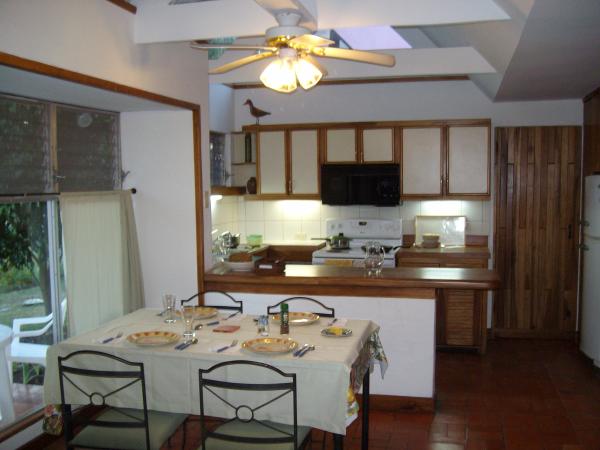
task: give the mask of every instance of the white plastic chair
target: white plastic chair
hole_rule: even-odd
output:
[[[45,344],[29,343],[21,342],[21,338],[42,336],[53,326],[53,312],[48,315],[40,317],[17,318],[13,320],[12,330],[13,336],[7,358],[10,378],[12,384],[12,362],[23,363],[38,364],[46,367],[46,353],[49,346]],[[66,298],[61,303],[61,327],[64,323],[66,310]],[[34,330],[23,331],[23,328],[29,325],[42,325],[42,327]]]
[[[0,426],[4,426],[14,421],[15,415],[12,394],[12,384],[9,380],[8,372],[6,373],[7,364],[5,364],[6,349],[10,343],[12,334],[11,328],[0,324]]]

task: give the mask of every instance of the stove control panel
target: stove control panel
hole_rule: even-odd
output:
[[[402,237],[402,219],[393,220],[375,219],[331,219],[326,222],[327,235],[337,235],[341,233],[350,238],[377,239],[375,238],[395,239],[401,241]]]

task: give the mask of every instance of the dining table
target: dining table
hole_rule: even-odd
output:
[[[297,382],[297,424],[333,433],[335,448],[341,449],[348,425],[357,417],[358,406],[352,394],[362,389],[362,449],[368,448],[369,375],[377,362],[383,374],[388,362],[378,337],[379,326],[370,320],[317,318],[301,326],[289,326],[289,334],[279,335],[279,324],[271,321],[269,338],[290,338],[299,347],[307,344],[315,348],[300,357],[293,351],[273,354],[254,351],[243,344],[264,336],[259,335],[255,317],[243,314],[234,315],[221,313],[195,322],[198,328],[195,333],[198,342],[180,350],[176,348],[183,340],[184,325],[180,317],[175,323],[166,323],[159,309],[145,308],[117,318],[91,331],[67,339],[48,348],[44,388],[44,400],[47,405],[61,403],[58,358],[80,350],[101,351],[127,360],[144,363],[147,404],[149,410],[198,415],[200,411],[198,371],[224,361],[243,360],[264,362],[288,373],[295,373]],[[131,335],[150,331],[178,333],[178,337],[168,344],[156,346],[137,345]],[[273,406],[273,410],[262,418],[288,424],[293,424],[293,412],[285,405]],[[115,398],[108,399],[107,404],[119,407],[134,407],[139,404],[139,396],[124,390]],[[205,405],[205,414],[216,417],[230,417],[230,413],[220,401]],[[331,336],[321,332],[335,320],[335,325],[352,331],[339,336]],[[232,332],[215,332],[224,325],[231,325]],[[252,376],[251,372],[244,374],[229,373],[229,377]],[[92,393],[94,380],[87,380]],[[116,368],[102,367],[108,371]],[[88,403],[83,398],[81,404]]]

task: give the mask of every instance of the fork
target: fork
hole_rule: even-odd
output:
[[[221,347],[215,351],[219,353],[222,352],[230,348],[232,348],[236,346],[238,342],[237,338],[236,340],[233,340],[231,344],[227,346]]]
[[[123,332],[119,332],[117,335],[107,338],[102,341],[101,340],[102,344],[106,344],[116,339],[118,339],[123,336]]]

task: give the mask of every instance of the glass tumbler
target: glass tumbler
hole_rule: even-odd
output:
[[[368,276],[376,276],[380,274],[383,264],[385,256],[385,249],[379,242],[375,241],[370,241],[365,244],[365,253],[364,266]]]
[[[184,331],[183,336],[185,340],[191,340],[194,336],[193,322],[194,322],[195,306],[183,306],[181,312],[184,324]]]
[[[163,305],[165,313],[165,318],[164,322],[169,323],[173,323],[177,320],[174,317],[174,311],[176,300],[176,296],[172,294],[163,294]]]

